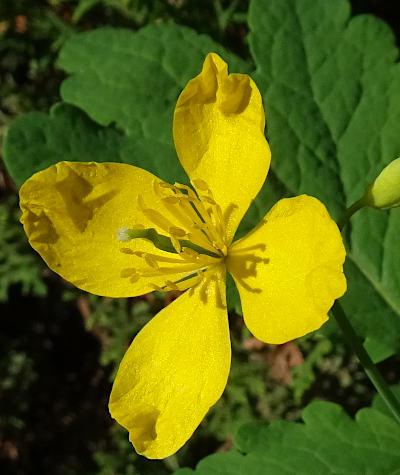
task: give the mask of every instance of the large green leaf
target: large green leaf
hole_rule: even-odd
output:
[[[349,4],[347,0],[252,0],[249,13],[250,45],[257,67],[254,77],[264,96],[270,142],[273,154],[272,170],[262,191],[240,227],[237,235],[242,235],[258,222],[273,202],[280,197],[301,193],[313,194],[323,200],[335,217],[362,193],[364,188],[387,162],[400,154],[400,140],[397,133],[400,116],[400,68],[395,62],[398,53],[390,30],[376,18],[365,16],[349,19]],[[14,179],[20,184],[33,173],[60,160],[103,161],[120,161],[141,166],[169,181],[187,181],[176,156],[172,141],[172,113],[179,93],[190,78],[196,75],[207,52],[216,50],[229,62],[230,71],[246,72],[248,65],[205,36],[178,25],[150,25],[137,32],[107,28],[77,35],[69,40],[60,53],[58,65],[70,74],[61,87],[62,99],[70,105],[57,105],[49,115],[32,113],[20,118],[11,126],[5,142],[4,157]],[[400,230],[400,211],[383,212],[363,209],[346,231],[349,255],[345,268],[349,285],[343,304],[374,359],[379,360],[400,350],[400,259],[396,238]],[[230,291],[232,308],[239,309],[236,293]]]
[[[104,28],[74,36],[65,44],[59,56],[58,65],[72,75],[62,83],[61,95],[66,103],[77,106],[99,125],[111,127],[105,129],[92,122],[78,109],[58,105],[49,115],[32,112],[15,121],[8,131],[4,146],[4,160],[14,180],[20,185],[35,172],[61,160],[84,161],[121,161],[143,167],[169,181],[186,181],[186,176],[176,156],[172,139],[172,120],[174,107],[179,94],[189,79],[199,73],[206,54],[212,50],[220,54],[229,62],[231,71],[248,72],[248,64],[223,48],[207,36],[200,35],[188,28],[172,24],[168,25],[150,25],[137,32],[121,29]]]
[[[304,475],[330,474],[351,475],[374,475],[379,474],[392,475],[400,473],[400,426],[391,416],[380,410],[381,404],[375,404],[376,408],[364,408],[357,413],[355,420],[351,419],[341,407],[335,404],[326,402],[313,402],[303,410],[302,416],[304,423],[297,423],[282,421],[273,422],[268,426],[252,423],[242,426],[234,440],[234,449],[228,452],[214,454],[202,460],[194,471],[186,468],[177,471],[174,475],[189,475],[194,473],[198,475],[240,475],[244,474],[255,475],[289,475],[293,474]]]
[[[350,18],[350,6],[348,0],[252,0],[249,12],[250,46],[257,68],[254,78],[263,94],[272,154],[272,168],[291,194],[307,193],[319,197],[335,217],[363,194],[364,189],[387,163],[400,155],[400,65],[395,62],[398,54],[393,35],[388,26],[376,18],[367,15]],[[347,240],[348,256],[345,270],[348,280],[348,291],[343,300],[343,306],[365,340],[365,345],[376,361],[400,350],[400,255],[398,241],[400,230],[400,211],[383,212],[363,209],[352,221]]]
[[[86,111],[90,117],[100,124],[105,125],[115,123],[118,128],[131,137],[172,146],[172,114],[178,95],[185,86],[188,80],[199,73],[205,55],[211,51],[219,52],[229,63],[232,70],[240,72],[248,69],[247,65],[233,54],[229,53],[207,36],[197,34],[191,29],[171,24],[172,25],[150,25],[135,33],[130,30],[106,28],[97,30],[72,37],[61,51],[57,64],[71,76],[62,83],[61,92],[62,99]]]
[[[3,150],[8,170],[19,186],[34,173],[62,160],[72,161],[121,162],[142,166],[169,181],[180,180],[186,181],[185,175],[177,159],[170,160],[175,164],[167,168],[161,156],[168,162],[165,145],[156,141],[143,144],[142,140],[133,140],[110,127],[106,128],[98,125],[79,109],[65,103],[59,103],[52,107],[50,114],[38,112],[32,112],[17,119],[9,129]]]

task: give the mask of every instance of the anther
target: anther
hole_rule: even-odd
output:
[[[207,184],[204,180],[200,179],[194,179],[196,180],[191,180],[191,184],[197,189],[203,191],[208,191],[209,189]]]
[[[173,235],[178,238],[182,238],[187,236],[187,232],[182,229],[177,227],[171,226],[168,230],[169,234],[172,235]]]
[[[137,272],[135,268],[126,268],[121,270],[120,276],[123,278],[131,277],[137,274]]]
[[[132,254],[136,255],[138,257],[142,258],[144,256],[145,252],[141,251],[132,251]]]
[[[170,189],[174,187],[170,184],[165,182],[160,181],[159,183],[158,181],[159,186],[163,188],[167,188]]]
[[[167,290],[163,288],[157,285],[157,284],[152,283],[150,284],[151,286],[155,291],[164,292]]]
[[[192,199],[197,199],[197,197],[193,189],[186,185],[185,185],[175,182],[174,185],[175,188],[179,190],[184,190],[186,191],[188,196]]]
[[[164,196],[162,199],[165,203],[170,204],[175,204],[179,203],[180,199],[176,196],[172,196],[174,195],[170,196]]]
[[[185,247],[183,247],[181,253],[179,254],[183,257],[188,257],[192,259],[195,258],[197,258],[201,255],[193,249]]]
[[[129,283],[135,283],[140,279],[140,275],[141,274],[137,273],[136,274],[131,277],[130,277],[129,281],[131,282]]]
[[[125,248],[121,248],[120,251],[121,252],[123,253],[132,255],[135,254],[135,251],[131,250],[133,249]]]
[[[172,234],[171,237],[171,242],[174,248],[178,254],[180,253],[182,249],[181,250],[181,245],[178,239]]]
[[[212,205],[216,205],[216,203],[213,198],[210,197],[205,195],[202,195],[201,198],[201,200],[207,203]]]
[[[159,265],[158,264],[154,258],[148,254],[144,253],[144,259],[147,264],[151,267],[157,270],[159,269]]]
[[[147,208],[141,195],[138,195],[138,203],[139,207],[142,212],[150,221],[158,226],[165,231],[168,231],[169,227],[173,227],[172,223],[159,212],[150,208]]]
[[[166,281],[166,286],[173,290],[179,290],[179,288],[177,284],[169,280]]]
[[[174,191],[171,189],[171,185],[154,179],[153,184],[153,188],[157,196],[161,197],[159,198],[163,198],[168,195],[168,190],[170,193]]]

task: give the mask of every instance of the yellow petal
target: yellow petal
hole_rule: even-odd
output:
[[[328,319],[327,314],[335,299],[343,295],[346,289],[346,281],[341,268],[345,258],[345,251],[340,233],[335,222],[331,219],[324,205],[316,199],[305,195],[294,198],[280,200],[267,214],[264,219],[252,232],[232,245],[227,260],[227,268],[232,274],[239,290],[245,323],[253,334],[262,341],[277,344],[283,343],[306,334],[319,328]]]
[[[227,224],[228,245],[233,237],[239,223],[251,202],[255,198],[263,183],[267,174],[270,162],[270,149],[264,136],[265,118],[261,96],[256,85],[247,74],[227,74],[227,65],[217,54],[211,53],[205,59],[202,72],[188,83],[178,99],[174,116],[174,140],[178,156],[185,170],[192,181],[201,180],[205,181],[212,192],[215,200],[221,207]]]
[[[225,302],[225,270],[218,270],[209,281],[198,285],[181,296],[165,308],[148,323],[136,337],[121,362],[111,394],[109,407],[111,415],[129,431],[129,437],[137,452],[149,458],[164,458],[176,452],[189,438],[205,416],[210,407],[216,403],[225,388],[229,372],[231,355],[227,312]]]
[[[138,197],[150,207],[160,210],[164,218],[174,219],[153,188],[154,181],[159,179],[143,169],[120,163],[95,163],[61,162],[32,176],[20,189],[20,204],[23,214],[21,220],[32,247],[40,254],[50,268],[79,288],[95,294],[112,297],[126,297],[140,295],[154,290],[153,284],[163,286],[166,280],[175,281],[191,274],[198,264],[167,262],[172,254],[158,250],[151,242],[142,239],[136,239],[128,243],[119,241],[116,236],[120,228],[138,225],[156,228],[158,232],[166,234],[145,216],[138,205]],[[151,257],[146,259],[132,253],[136,251],[150,253],[168,260],[159,263],[159,270]],[[137,279],[138,271],[146,276]],[[175,259],[179,259],[178,255],[172,255]]]

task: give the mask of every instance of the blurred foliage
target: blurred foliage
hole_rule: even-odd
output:
[[[45,296],[47,288],[42,278],[44,266],[42,262],[38,256],[32,252],[22,227],[18,220],[20,213],[15,206],[16,201],[15,196],[11,196],[2,204],[0,204],[0,302],[7,300],[9,287],[14,284],[21,284],[23,295],[31,294],[39,296]]]
[[[217,450],[224,451],[230,448],[233,434],[241,423],[281,419],[299,421],[301,407],[318,397],[338,402],[352,414],[370,403],[372,396],[371,386],[353,355],[337,340],[332,341],[321,333],[310,335],[285,348],[264,345],[252,338],[244,327],[240,316],[231,314],[233,355],[232,368],[227,389],[190,441],[177,455],[162,462],[146,460],[135,453],[124,430],[112,423],[106,408],[110,384],[122,355],[137,332],[172,297],[159,294],[133,299],[105,299],[76,291],[46,270],[43,263],[29,247],[19,221],[15,188],[7,175],[3,172],[0,177],[0,355],[0,471],[11,475],[27,473],[125,475],[170,473],[182,466],[194,467],[201,458]],[[247,29],[246,21],[248,2],[244,0],[62,0],[1,0],[0,5],[0,141],[14,117],[33,109],[45,111],[59,99],[59,86],[65,75],[54,66],[57,52],[72,34],[106,25],[127,27],[134,30],[153,21],[160,23],[173,22],[193,27],[248,60]],[[395,25],[400,23],[391,2],[372,0],[354,0],[355,11],[379,13]],[[395,357],[381,365],[384,374],[394,382],[399,381],[399,359]]]
[[[25,420],[26,414],[29,404],[29,398],[27,397],[31,384],[38,378],[33,368],[33,360],[24,352],[12,350],[0,360],[0,373],[2,377],[0,381],[0,390],[3,395],[2,406],[2,417],[0,420],[0,435],[10,428],[16,430],[22,430],[25,426]]]
[[[102,475],[140,475],[144,474],[155,475],[166,475],[179,467],[173,464],[173,459],[160,462],[156,461],[150,462],[138,455],[132,450],[132,446],[127,437],[126,431],[119,426],[115,425],[110,430],[110,434],[112,442],[112,446],[111,450],[105,451],[99,451],[94,454],[94,459],[98,465],[99,469],[95,474]]]
[[[309,389],[316,378],[316,369],[321,370],[326,360],[327,355],[332,352],[333,345],[330,340],[321,337],[319,333],[318,333],[299,339],[296,343],[301,349],[303,354],[306,354],[307,356],[303,363],[299,366],[295,366],[292,370],[293,382],[292,380],[293,394],[296,401],[301,401],[302,398],[305,392]]]
[[[77,299],[78,306],[84,318],[86,324],[86,328],[97,336],[102,343],[103,349],[100,362],[103,366],[113,365],[114,370],[110,375],[110,381],[113,381],[117,367],[129,345],[133,338],[140,330],[164,305],[164,296],[156,292],[153,294],[148,294],[145,299],[112,299],[100,297],[89,294],[83,294]]]

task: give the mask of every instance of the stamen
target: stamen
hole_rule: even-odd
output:
[[[176,227],[170,227],[168,231],[170,235],[173,235],[178,238],[182,238],[187,236],[187,232],[180,228]]]
[[[137,251],[132,251],[132,254],[138,256],[136,257],[140,257],[140,258],[144,256],[145,254],[145,252],[141,251],[139,251],[135,250]]]
[[[204,202],[208,203],[212,205],[216,205],[216,203],[214,199],[209,197],[205,195],[201,195],[201,200]]]
[[[130,283],[136,283],[140,278],[142,276],[138,273],[129,278]]]
[[[135,253],[136,252],[131,249],[127,248],[122,248],[121,247],[120,252],[127,254],[130,254],[131,255]]]
[[[142,252],[140,251],[136,251],[133,253],[139,257],[148,257],[157,262],[170,263],[174,264],[175,263],[179,264],[182,263],[182,260],[177,258],[176,259],[159,255],[148,253]]]
[[[122,269],[120,275],[123,279],[124,278],[130,277],[136,274],[137,272],[135,268],[125,268],[127,269]]]
[[[187,247],[183,248],[180,254],[181,257],[187,260],[198,260],[200,256],[200,254],[194,250],[189,248],[185,248]]]
[[[217,224],[216,224],[218,231],[224,238],[225,240],[226,234],[225,222],[224,220],[221,208],[217,203],[213,208],[215,213],[216,219]]]
[[[204,180],[200,179],[194,179],[196,180],[192,180],[191,183],[196,189],[203,191],[209,191],[209,189],[207,184]]]
[[[196,208],[204,222],[205,226],[203,229],[205,229],[211,234],[212,234],[211,238],[216,241],[220,238],[219,237],[211,220],[208,212],[203,204],[200,200],[197,200],[194,204]]]
[[[180,199],[176,196],[171,195],[171,196],[162,197],[162,201],[170,205],[171,204],[175,204],[179,203]]]
[[[184,190],[187,192],[187,196],[192,199],[197,199],[197,196],[192,188],[189,187],[189,186],[177,183],[174,183],[174,187],[178,189],[179,190]]]
[[[159,266],[156,260],[154,259],[152,255],[145,253],[144,258],[145,262],[151,267],[157,270],[159,269]]]
[[[166,289],[159,286],[156,284],[152,283],[150,284],[154,289],[155,291],[164,292],[166,292]]]
[[[228,250],[226,245],[220,240],[218,241],[213,242],[214,247],[219,250],[220,250],[223,255],[226,256],[227,254],[227,250]]]
[[[142,212],[150,221],[158,226],[165,231],[168,232],[170,227],[174,227],[172,223],[159,212],[150,208],[147,208],[141,195],[138,195],[138,205]]]
[[[201,234],[197,233],[195,238],[199,238],[202,234],[204,237],[200,239],[202,240],[202,244],[204,247],[204,242],[207,242],[208,246],[210,245],[212,240],[211,236],[209,236],[207,227],[205,225],[204,220],[202,221],[199,215],[201,213],[197,213],[193,207],[190,202],[181,200],[179,204],[183,211],[190,217],[191,221],[191,228],[194,230],[200,230]]]
[[[199,268],[203,269],[207,269],[207,264],[203,263],[199,265],[195,263],[185,265],[186,264],[183,262],[176,266],[166,267],[160,267],[157,272],[152,269],[145,269],[141,271],[141,276],[146,277],[151,277],[155,276],[159,277],[161,274],[166,275],[179,274],[183,274],[187,272],[196,272]]]
[[[161,198],[164,204],[170,213],[182,224],[184,228],[189,229],[193,226],[192,220],[184,213],[182,213],[177,209],[181,203],[181,199],[176,196],[172,196],[168,197]]]
[[[175,236],[171,234],[171,241],[174,248],[178,254],[181,252],[181,245],[179,241]]]
[[[199,270],[198,269],[197,273],[199,277],[199,282],[203,281],[205,278],[205,271]]]
[[[179,289],[178,285],[173,282],[169,280],[167,280],[166,283],[166,287],[169,287],[170,290],[179,290]]]
[[[219,262],[221,257],[227,255],[227,247],[225,243],[225,228],[221,208],[216,204],[211,191],[204,180],[197,179],[192,182],[194,189],[178,183],[171,185],[157,180],[153,181],[154,191],[164,205],[168,213],[163,213],[148,207],[142,196],[138,196],[138,206],[144,216],[155,226],[148,228],[142,225],[135,226],[136,229],[122,228],[118,231],[117,236],[120,241],[128,242],[134,239],[145,239],[153,243],[156,248],[172,255],[178,254],[175,259],[156,254],[124,248],[120,249],[123,253],[145,259],[146,266],[138,272],[134,269],[125,269],[121,272],[121,276],[128,277],[132,283],[136,282],[139,278],[166,275],[179,275],[185,277],[177,281],[167,280],[164,286],[152,284],[153,288],[158,291],[175,290],[184,290],[208,278],[208,270],[213,268],[215,262]],[[168,236],[159,233],[156,228],[163,230]]]
[[[173,189],[173,185],[170,184],[165,182],[159,182],[159,186],[163,188],[169,189]]]

